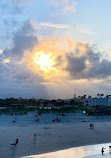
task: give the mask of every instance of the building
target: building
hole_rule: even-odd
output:
[[[85,98],[83,101],[84,106],[94,106],[107,107],[105,106],[111,107],[111,97],[107,98]]]

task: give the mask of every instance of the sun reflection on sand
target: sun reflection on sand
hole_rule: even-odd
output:
[[[102,158],[104,155],[104,158],[108,158],[111,157],[111,154],[109,152],[109,147],[111,144],[109,143],[107,144],[103,144],[93,145],[78,147],[68,149],[64,150],[62,150],[58,151],[45,154],[40,155],[36,155],[24,157],[25,158]],[[104,145],[105,149],[105,153],[103,156],[101,153],[101,149]]]

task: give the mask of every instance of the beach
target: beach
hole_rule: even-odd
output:
[[[34,155],[23,157],[24,158],[62,158],[60,157],[67,158],[104,158],[102,157],[106,158],[110,158],[111,156],[111,151],[109,151],[109,145],[111,144],[106,143],[108,144],[103,144],[91,145],[76,147],[71,148],[63,150],[55,151],[57,152],[52,152],[44,154],[38,155]],[[105,152],[102,156],[101,151],[101,147],[103,146],[105,147],[104,151],[105,149]]]
[[[12,123],[13,116],[4,115],[0,115],[0,157],[3,158],[12,158],[21,157],[40,154],[48,153],[66,149],[74,147],[78,147],[87,145],[105,143],[110,143],[111,141],[111,117],[104,116],[99,117],[98,119],[94,116],[87,116],[83,114],[81,113],[83,112],[73,113],[69,113],[65,115],[67,116],[62,116],[60,117],[61,121],[53,123],[52,120],[54,118],[59,114],[56,113],[54,114],[50,113],[39,116],[40,120],[39,122],[35,121],[34,120],[35,113],[33,112],[26,115],[18,116],[16,116],[17,123]],[[9,144],[13,143],[16,138],[18,138],[19,142],[17,146],[15,147]],[[94,123],[94,129],[90,129],[90,123]],[[33,135],[36,133],[36,136]]]

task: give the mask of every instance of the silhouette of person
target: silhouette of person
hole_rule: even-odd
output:
[[[104,154],[104,147],[102,147],[101,153]]]
[[[18,144],[18,139],[17,137],[15,143]]]
[[[90,128],[92,128],[93,127],[91,122],[90,124]]]
[[[18,143],[18,138],[16,138],[15,143],[10,144],[16,146]]]
[[[34,141],[36,141],[36,133],[34,133]]]

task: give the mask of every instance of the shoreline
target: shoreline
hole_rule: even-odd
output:
[[[75,158],[73,157],[78,158],[102,158],[104,156],[104,158],[109,158],[111,153],[111,151],[109,151],[109,145],[110,145],[109,143],[105,143],[105,144],[87,145],[88,146],[75,147],[67,149],[65,149],[57,151],[44,154],[36,155],[26,156],[21,158],[60,158],[61,154],[63,158]],[[102,155],[101,152],[101,148],[104,147],[105,147],[104,151],[104,155]]]

